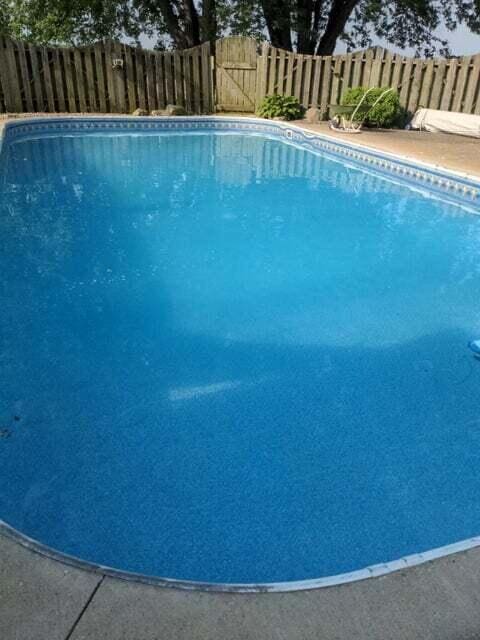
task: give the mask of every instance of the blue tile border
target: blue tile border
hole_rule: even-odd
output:
[[[24,119],[14,120],[6,123],[3,134],[3,141],[8,142],[40,136],[60,135],[97,134],[132,133],[136,132],[151,133],[180,131],[187,132],[216,131],[221,132],[245,132],[279,138],[318,154],[328,155],[391,179],[429,194],[438,196],[451,203],[467,206],[480,214],[480,179],[372,149],[350,141],[341,141],[331,136],[321,134],[287,123],[247,117],[240,118],[219,116],[183,117],[159,117],[92,116],[86,117],[72,116]]]
[[[311,132],[287,123],[266,121],[254,118],[233,118],[213,116],[172,118],[93,117],[80,117],[74,116],[22,119],[7,122],[0,138],[0,153],[3,143],[50,135],[123,132],[196,131],[247,132],[279,138],[317,153],[328,155],[412,187],[440,196],[442,200],[468,206],[469,210],[480,214],[480,178],[475,178],[374,150],[355,143],[339,141],[332,137]],[[480,546],[480,536],[474,537],[435,549],[346,573],[321,578],[298,581],[257,584],[204,583],[151,576],[123,571],[89,562],[57,551],[21,533],[0,519],[0,534],[41,555],[70,566],[115,578],[168,588],[222,592],[254,593],[300,591],[332,586],[376,577],[425,563],[441,557]]]

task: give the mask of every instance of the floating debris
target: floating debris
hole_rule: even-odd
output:
[[[7,428],[3,428],[5,429],[0,429],[0,438],[9,438],[11,435],[11,431]]]

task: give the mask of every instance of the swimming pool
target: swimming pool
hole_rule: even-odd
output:
[[[454,543],[471,547],[480,533],[480,417],[477,400],[480,366],[466,345],[480,335],[480,208],[476,182],[306,134],[293,127],[257,121],[205,118],[162,121],[109,119],[56,120],[17,123],[7,129],[0,157],[0,226],[2,275],[0,401],[0,518],[20,534],[62,553],[127,572],[220,585],[274,583],[281,589],[320,585],[398,568]]]

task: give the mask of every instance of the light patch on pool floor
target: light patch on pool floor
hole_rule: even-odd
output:
[[[242,381],[228,381],[224,382],[214,383],[206,385],[196,386],[169,390],[169,399],[174,402],[182,400],[188,400],[208,395],[216,394],[235,389],[239,387],[243,384]]]

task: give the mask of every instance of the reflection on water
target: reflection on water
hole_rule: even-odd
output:
[[[189,145],[179,144],[181,135],[53,138],[15,144],[5,152],[3,217],[6,236],[29,252],[29,260],[13,263],[11,267],[34,272],[36,277],[56,272],[64,281],[64,295],[73,301],[85,295],[85,288],[97,289],[150,278],[175,291],[175,311],[188,331],[217,333],[234,340],[269,340],[299,343],[386,344],[451,325],[475,332],[478,319],[468,314],[469,298],[458,285],[468,288],[478,273],[479,221],[453,206],[430,201],[393,183],[283,144],[252,136],[208,135],[189,136]],[[258,304],[257,295],[292,299],[280,316],[273,305]],[[449,301],[443,308],[431,304],[432,286],[437,296]],[[405,324],[403,310],[415,306],[416,314]],[[213,327],[209,320],[215,308],[219,320]],[[123,246],[127,232],[132,246]],[[67,274],[64,269],[67,261],[72,268]],[[256,321],[245,322],[244,313]]]
[[[29,534],[63,550],[121,568],[199,580],[271,581],[316,577],[349,570],[461,539],[479,533],[480,513],[476,498],[480,482],[472,464],[480,459],[479,414],[474,402],[480,379],[480,368],[465,345],[480,334],[480,218],[365,172],[276,141],[251,135],[141,135],[44,138],[5,146],[0,157],[1,306],[0,311],[0,431],[8,429],[10,436],[0,439],[0,516]]]

